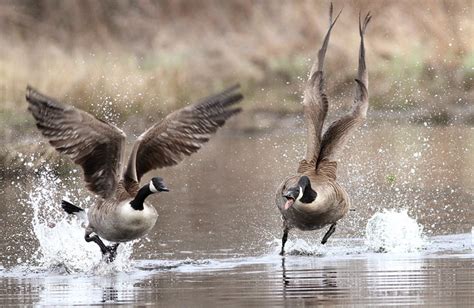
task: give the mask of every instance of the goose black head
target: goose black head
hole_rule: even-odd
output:
[[[135,197],[130,203],[133,209],[142,211],[144,208],[143,204],[146,198],[152,194],[165,191],[165,192],[169,191],[169,190],[164,183],[162,178],[160,177],[155,177],[151,179],[151,181],[146,185],[145,185],[140,189]]]
[[[310,181],[307,176],[301,176],[296,186],[288,188],[287,190],[283,192],[283,197],[287,200],[284,206],[285,211],[288,209],[297,201],[304,203],[312,203],[316,199],[317,193],[312,189]]]
[[[152,193],[161,192],[168,192],[169,190],[164,183],[162,178],[160,177],[155,177],[153,178],[152,178],[149,184],[149,188]]]

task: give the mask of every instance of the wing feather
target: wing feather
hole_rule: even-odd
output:
[[[366,16],[363,22],[361,22],[359,14],[359,22],[360,42],[359,55],[358,76],[356,80],[356,87],[355,96],[351,111],[346,115],[334,121],[328,128],[324,134],[322,140],[318,163],[323,160],[328,161],[333,161],[340,150],[346,143],[351,133],[365,121],[369,103],[368,84],[368,74],[365,57],[364,35],[371,18],[370,11]]]
[[[110,197],[114,192],[118,181],[118,177],[125,139],[125,134],[114,126],[98,119],[88,113],[69,106],[63,105],[53,99],[42,94],[28,85],[26,92],[26,99],[29,104],[28,109],[36,120],[36,126],[58,152],[65,154],[71,158],[74,162],[82,167],[87,188],[94,193],[104,198]]]
[[[188,156],[198,151],[220,127],[224,125],[227,119],[240,112],[241,108],[233,106],[237,103],[244,97],[238,91],[240,86],[236,85],[227,89],[221,93],[204,98],[193,105],[185,107],[172,113],[160,122],[154,125],[141,135],[136,142],[130,156],[128,165],[124,175],[125,182],[139,182],[142,176],[149,171],[157,168],[161,168],[175,165]]]
[[[305,124],[307,132],[307,146],[305,158],[299,165],[298,172],[315,171],[321,144],[321,133],[328,109],[328,100],[323,88],[324,79],[323,72],[324,60],[332,30],[342,11],[342,9],[333,21],[333,6],[331,2],[329,14],[329,27],[323,41],[323,44],[318,52],[317,61],[314,61],[309,74],[309,79],[305,88],[303,103],[305,120]]]

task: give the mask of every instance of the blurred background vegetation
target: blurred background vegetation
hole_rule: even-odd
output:
[[[301,91],[308,70],[327,28],[328,1],[303,0],[291,1],[214,0],[196,1],[102,0],[23,0],[17,1],[1,0],[0,6],[0,140],[6,146],[22,147],[19,141],[23,138],[29,147],[32,143],[25,136],[33,126],[24,98],[25,86],[30,84],[45,93],[115,122],[122,122],[138,116],[145,125],[164,114],[233,83],[241,82],[246,99],[243,104],[247,111],[280,114],[301,113]],[[356,69],[359,39],[357,25],[359,10],[372,12],[374,17],[366,38],[372,113],[391,111],[407,114],[415,121],[445,124],[457,121],[470,125],[474,122],[473,99],[474,87],[473,0],[443,1],[416,1],[360,0],[356,1],[334,1],[335,10],[345,8],[331,38],[326,64],[327,87],[333,109],[350,106]],[[3,164],[8,161],[3,154]]]

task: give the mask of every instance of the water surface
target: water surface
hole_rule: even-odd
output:
[[[84,242],[80,223],[65,217],[59,206],[62,197],[86,207],[93,201],[84,188],[78,172],[64,178],[58,178],[54,167],[44,162],[33,177],[8,179],[2,182],[0,190],[4,204],[0,209],[2,240],[0,259],[0,305],[100,305],[104,303],[141,304],[159,303],[168,306],[252,305],[271,306],[322,304],[412,304],[467,305],[473,301],[474,285],[472,229],[474,219],[473,202],[474,130],[465,126],[434,127],[373,122],[359,131],[346,147],[339,164],[338,179],[351,195],[353,211],[338,224],[337,231],[324,247],[320,243],[325,230],[314,232],[291,232],[287,257],[278,257],[282,223],[273,202],[275,189],[284,177],[294,171],[305,150],[301,123],[282,119],[278,129],[234,133],[230,125],[201,151],[178,166],[152,173],[162,176],[172,192],[150,198],[160,214],[157,225],[145,239],[122,247],[117,265],[103,266],[97,247]],[[369,221],[376,214],[384,217],[369,234],[366,230]],[[35,157],[23,157],[25,165],[32,162]],[[414,222],[416,229],[408,229]]]

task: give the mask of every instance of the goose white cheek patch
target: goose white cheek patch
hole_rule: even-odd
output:
[[[298,202],[303,196],[303,190],[301,186],[299,188],[299,194],[297,198]]]
[[[150,191],[153,193],[159,192],[158,191],[154,185],[153,186],[153,181],[150,181],[149,186]]]

